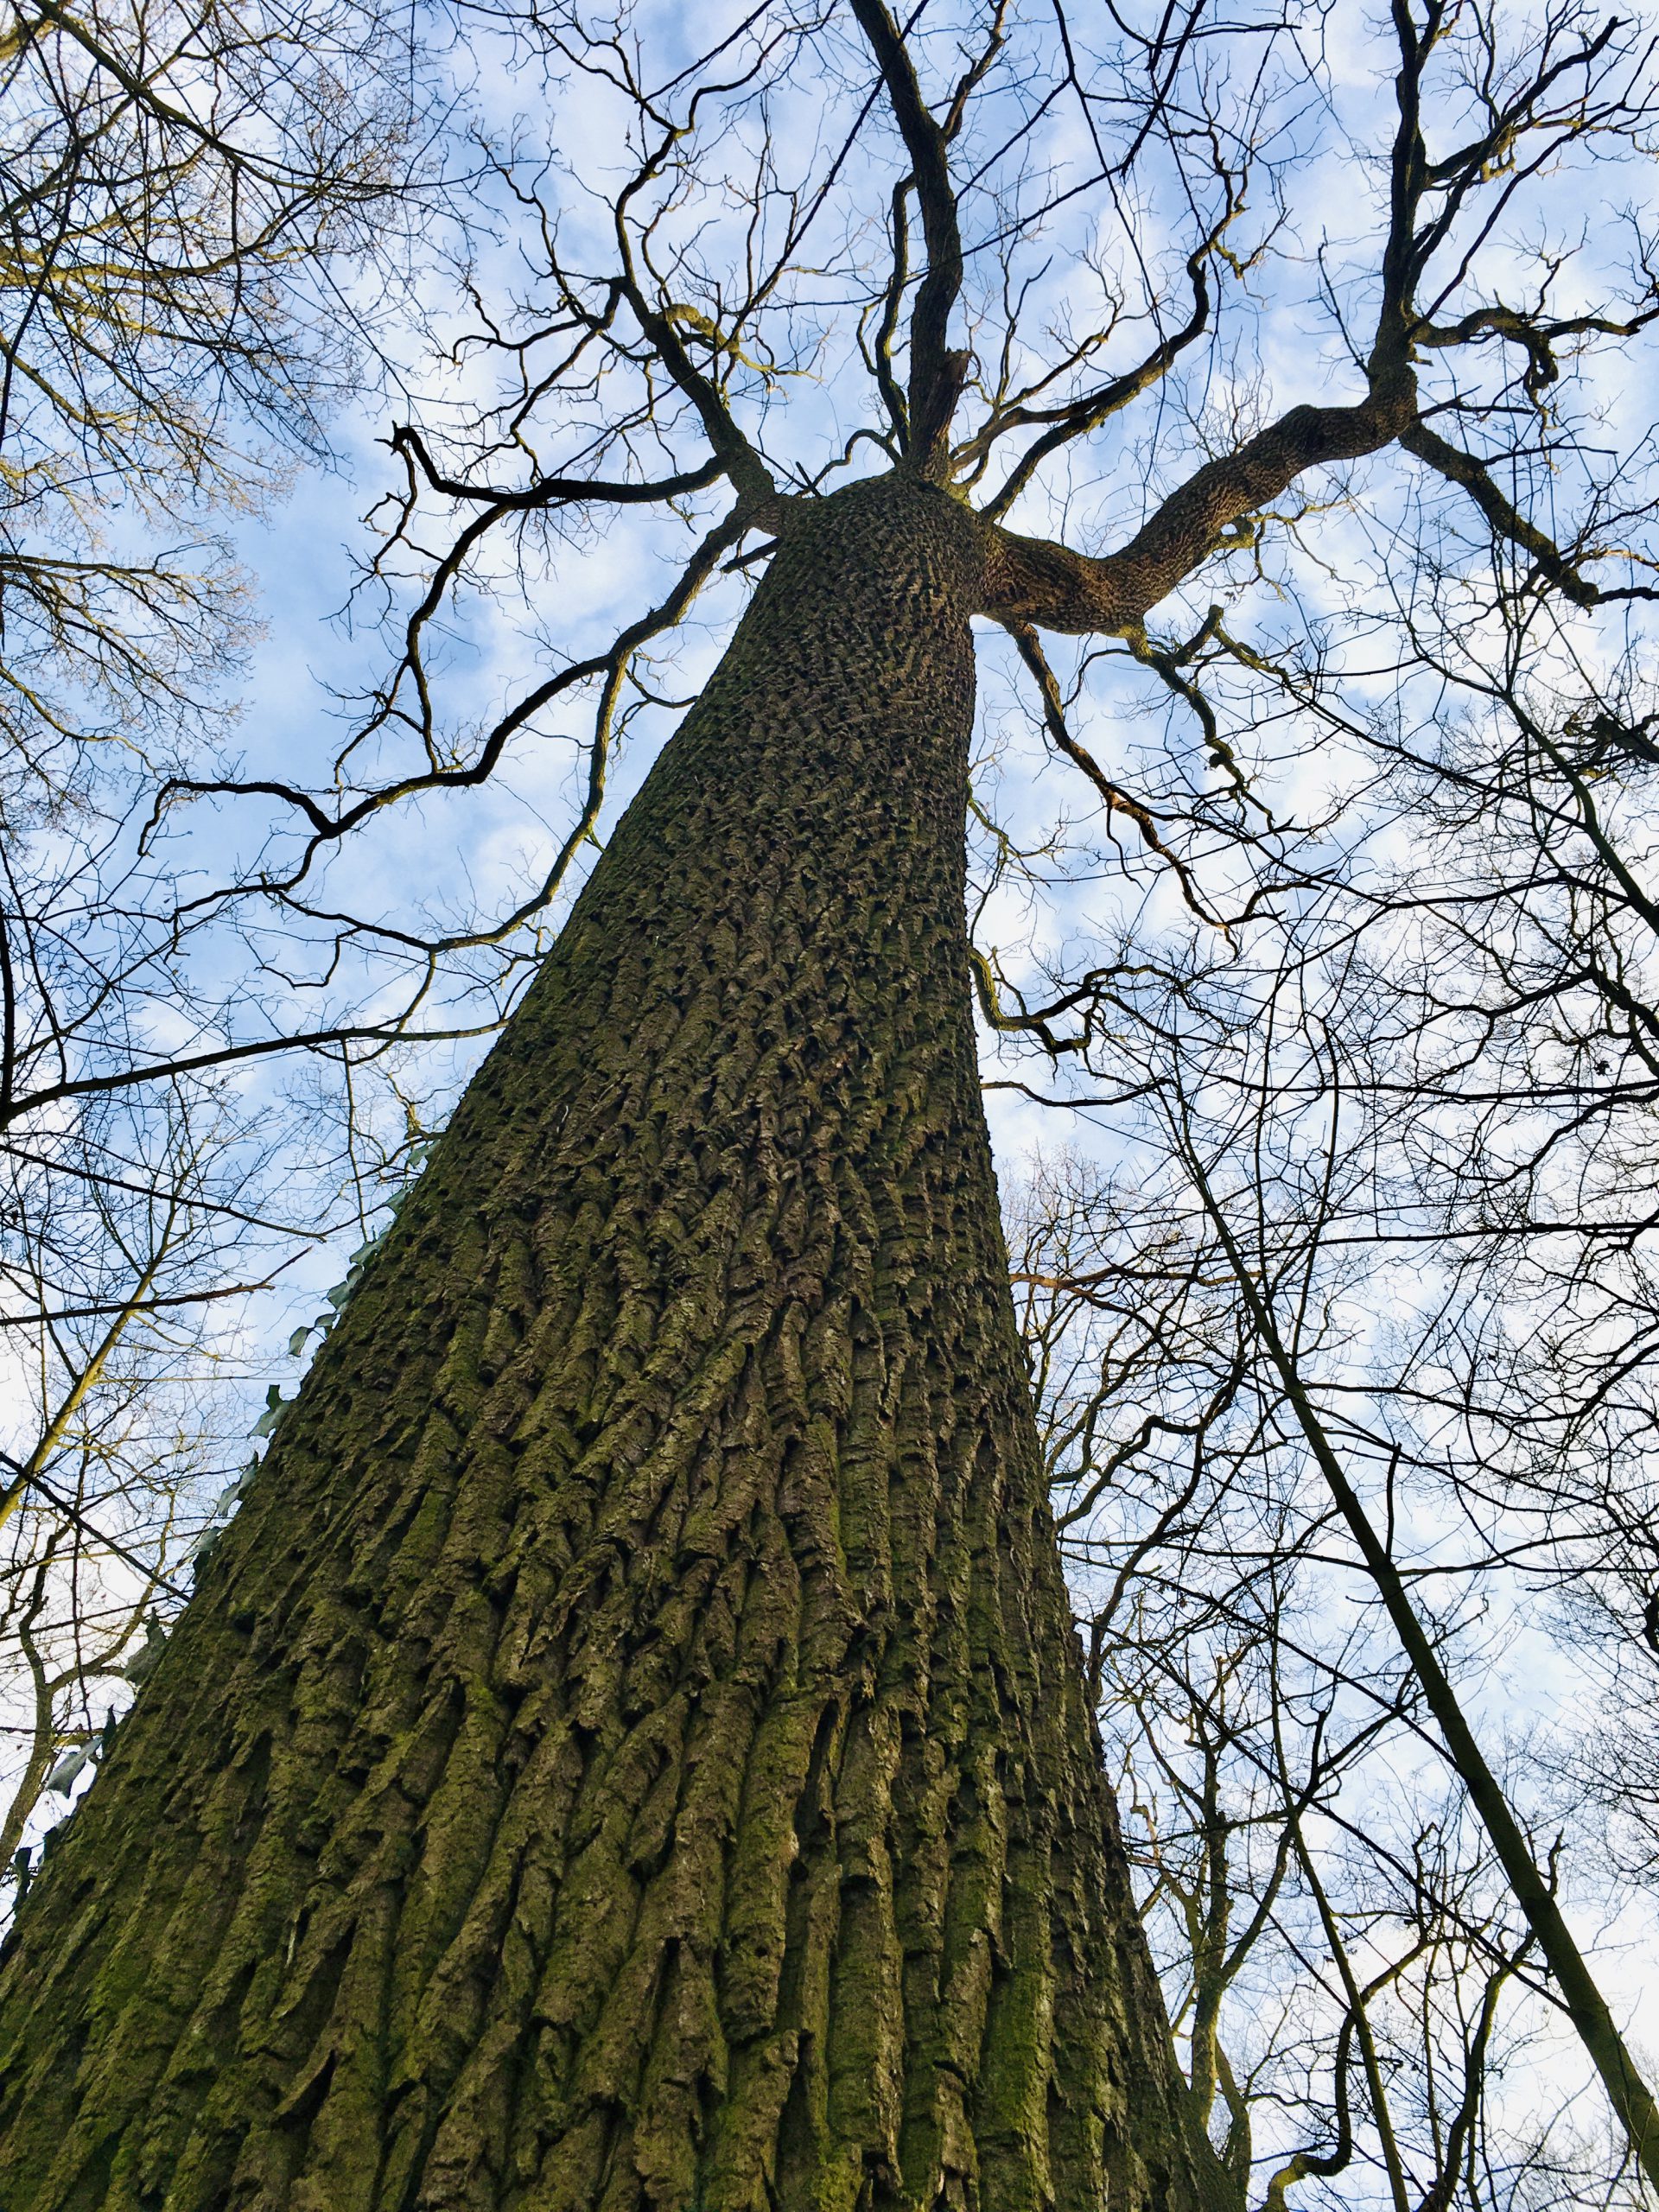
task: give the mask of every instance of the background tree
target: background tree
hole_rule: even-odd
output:
[[[1116,974],[1116,1035],[1092,1067],[1153,1108],[1126,1173],[1104,1183],[1072,1167],[1039,1194],[1025,1269],[1055,1427],[1077,1586],[1104,1588],[1095,1638],[1105,1681],[1150,1673],[1166,1700],[1132,1688],[1128,1711],[1155,1714],[1156,1764],[1131,1749],[1159,1845],[1205,1778],[1186,1775],[1183,1739],[1219,1738],[1271,1869],[1296,1805],[1267,1757],[1251,1734],[1379,1698],[1388,1650],[1355,1635],[1351,1575],[1370,1573],[1340,1542],[1306,1428],[1252,1309],[1268,1300],[1320,1428],[1375,1500],[1375,1521],[1461,1693],[1504,1751],[1505,1789],[1531,1825],[1534,1853],[1582,1926],[1632,1914],[1649,1858],[1649,1596],[1655,1524],[1643,1434],[1652,1406],[1643,1248],[1651,1212],[1644,1065],[1622,1041],[1645,1033],[1647,832],[1636,654],[1592,673],[1580,634],[1500,568],[1479,629],[1436,620],[1435,582],[1402,625],[1398,703],[1362,722],[1308,669],[1264,671],[1347,746],[1374,747],[1408,780],[1413,847],[1391,852],[1387,816],[1355,807],[1287,920],[1255,929],[1250,960]],[[1503,2096],[1472,2120],[1485,2171],[1464,2175],[1467,2201],[1603,2202],[1622,2184],[1567,2095],[1541,2133]],[[1320,1808],[1350,1842],[1325,1859],[1321,1884],[1339,1897],[1350,1852],[1392,1886],[1402,1862],[1396,1807],[1420,1754],[1388,1732]],[[1170,1717],[1202,1707],[1210,1638],[1236,1681],[1238,1649],[1268,1643],[1281,1683],[1241,1726]],[[1523,2039],[1552,2033],[1528,1970],[1507,1980],[1497,2020]],[[1276,1988],[1296,1986],[1299,1933],[1268,1929]],[[1226,1999],[1234,2033],[1260,2050],[1249,1980]],[[1403,1791],[1414,1819],[1434,1802],[1427,1777]],[[1284,1681],[1285,1647],[1317,1686]]]
[[[1203,1204],[1178,1166],[1139,1185],[1075,1160],[1056,1162],[1023,1197],[1015,1262],[1050,1437],[1062,1539],[1084,1622],[1130,1847],[1192,2087],[1255,2202],[1307,2201],[1504,2204],[1644,2202],[1624,2145],[1601,2138],[1524,1922],[1457,1776],[1437,1774],[1434,1725],[1360,1560],[1355,1558]],[[1566,1715],[1520,1736],[1501,1686],[1519,1624],[1511,1582],[1516,1528],[1482,1516],[1483,1545],[1431,1506],[1457,1471],[1419,1440],[1402,1451],[1402,1411],[1355,1362],[1351,1324],[1370,1287],[1355,1274],[1352,1230],[1366,1224],[1364,1166],[1353,1177],[1354,1214],[1300,1197],[1281,1147],[1296,1114],[1287,1094],[1273,1090],[1243,1130],[1272,1213],[1268,1281],[1315,1286],[1300,1305],[1298,1364],[1357,1469],[1373,1462],[1400,1567],[1483,1734],[1504,1746],[1504,1785],[1529,1819],[1535,1853],[1584,1919],[1618,1900],[1580,1808]]]
[[[191,969],[193,923],[175,869],[140,850],[142,817],[165,776],[227,760],[236,671],[257,626],[229,531],[281,491],[296,460],[327,454],[332,414],[366,373],[410,271],[403,251],[419,208],[429,225],[440,203],[430,149],[433,67],[400,23],[372,9],[124,6],[10,10],[0,46],[0,1519],[5,1543],[0,1669],[9,1692],[0,1770],[0,1862],[26,1881],[30,1817],[67,1795],[105,1739],[105,1720],[153,1649],[144,1624],[175,1610],[208,1500],[233,1488],[247,1452],[239,1391],[251,1359],[223,1322],[342,1205],[338,1157],[270,1091],[253,1098],[212,1067],[224,994]],[[380,286],[378,320],[350,286],[372,264]],[[152,1065],[149,1083],[122,1084],[135,1059]]]

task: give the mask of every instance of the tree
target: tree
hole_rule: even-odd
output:
[[[286,1261],[270,1243],[296,1161],[267,1177],[279,1115],[213,1073],[167,1069],[139,1091],[99,1084],[158,1031],[213,1030],[213,996],[193,986],[178,877],[137,850],[143,815],[164,776],[222,762],[233,673],[255,626],[226,524],[270,504],[297,456],[327,451],[331,410],[369,372],[414,213],[430,223],[440,182],[423,143],[432,73],[402,24],[378,9],[321,3],[282,9],[96,3],[11,10],[0,47],[0,1681],[22,1699],[18,1735],[0,1757],[0,1865],[27,1880],[26,1826],[99,1751],[128,1667],[143,1670],[146,1627],[175,1608],[202,1517],[199,1487],[232,1488],[246,1419],[210,1378],[242,1367],[213,1323]],[[335,1210],[325,1173],[288,1217],[310,1233]],[[372,267],[379,310],[344,312],[347,286]]]
[[[419,85],[408,39],[386,16],[348,0],[283,11],[156,0],[67,7],[17,8],[0,42],[0,121],[9,156],[0,214],[0,585],[6,604],[0,700],[8,752],[49,782],[70,782],[60,762],[67,739],[155,736],[178,750],[181,724],[212,709],[212,676],[246,630],[234,565],[207,521],[214,507],[247,510],[280,483],[283,451],[326,449],[328,406],[359,371],[365,337],[333,296],[348,266],[373,253],[387,269],[421,165]]]
[[[1484,620],[1436,620],[1437,580],[1410,580],[1388,705],[1364,716],[1316,669],[1255,669],[1299,697],[1303,737],[1319,726],[1387,759],[1390,775],[1317,847],[1294,904],[1253,928],[1243,957],[1116,971],[1116,1033],[1092,1049],[1080,1089],[1140,1099],[1146,1117],[1122,1172],[1098,1188],[1075,1169],[1043,1186],[1022,1273],[1054,1420],[1064,1535],[1111,1705],[1133,1715],[1124,1753],[1161,1889],[1201,1897],[1205,1885],[1179,1866],[1190,1827],[1227,1869],[1221,1899],[1279,1897],[1255,1970],[1256,1988],[1293,1991],[1324,1945],[1276,1866],[1295,1826],[1322,1831],[1320,1878],[1342,1916],[1354,1859],[1373,1862],[1367,1888],[1397,1897],[1408,1858],[1395,1816],[1445,1824],[1423,1742],[1461,1765],[1450,1731],[1384,1732],[1382,1770],[1332,1778],[1308,1806],[1275,1773],[1279,1742],[1386,1713],[1382,1692],[1399,1649],[1373,1616],[1408,1592],[1503,1777],[1535,1864],[1581,1932],[1624,1915],[1628,1971],[1651,1866],[1652,1564],[1659,1540],[1644,1434],[1652,1419],[1651,1153],[1652,816],[1639,645],[1596,671],[1592,640],[1496,563]],[[1465,2133],[1468,2202],[1530,2202],[1553,2169],[1565,2202],[1610,2202],[1618,2162],[1562,2121],[1573,2099],[1570,2062],[1535,2068],[1522,2138],[1513,2080]],[[1298,2055],[1294,2039],[1266,2049],[1248,1994],[1224,1992],[1237,2080],[1269,2114]],[[1548,1941],[1501,1998],[1510,2023],[1536,2036],[1573,2006],[1573,1975],[1548,1974]],[[1355,1550],[1318,1460],[1332,1448],[1388,1541],[1381,1575]],[[1402,2120],[1402,2060],[1363,2101],[1389,2105],[1412,2202],[1438,2166]],[[1179,1974],[1203,1982],[1196,1936],[1174,1943]],[[1211,1821],[1214,1779],[1192,1747],[1218,1761],[1225,1814]],[[1389,849],[1402,791],[1412,843]],[[1214,663],[1201,679],[1224,713]]]
[[[1218,2107],[1229,2164],[1257,2187],[1339,2203],[1367,2182],[1395,2206],[1526,2204],[1553,2173],[1565,2203],[1646,2202],[1637,2181],[1618,2182],[1629,2147],[1603,2145],[1561,2037],[1562,1989],[1538,1974],[1537,1948],[1391,1627],[1307,1450],[1300,1417],[1205,1205],[1244,1153],[1252,1172],[1227,1194],[1230,1226],[1295,1335],[1294,1377],[1387,1516],[1391,1553],[1431,1629],[1437,1658],[1492,1741],[1503,1708],[1479,1694],[1507,1640],[1504,1574],[1518,1550],[1533,1582],[1572,1573],[1570,1549],[1526,1543],[1526,1506],[1515,1500],[1467,1517],[1428,1513],[1433,1484],[1471,1483],[1478,1471],[1443,1467],[1444,1439],[1411,1432],[1411,1403],[1366,1372],[1364,1230],[1378,1235],[1376,1153],[1362,1142],[1338,1168],[1298,1141],[1332,1103],[1294,1079],[1302,1038],[1285,1006],[1217,1041],[1204,1105],[1189,1101],[1176,1146],[1157,1141],[1113,1184],[1079,1160],[1053,1162],[1023,1197],[1015,1270],[1034,1344],[1060,1520],[1150,1931],[1202,2108]],[[1569,1774],[1539,1788],[1557,1744],[1505,1741],[1506,1783],[1528,1816],[1531,1847],[1580,1925],[1610,1894]],[[1190,1043],[1167,1088],[1197,1077],[1202,1052]],[[1147,1043],[1166,1069],[1167,1029]]]
[[[1297,404],[1186,472],[1109,554],[1007,524],[1042,468],[1173,374],[1211,325],[1218,273],[1249,274],[1237,239],[1250,169],[1270,179],[1297,73],[1260,67],[1241,129],[1198,13],[1093,57],[1062,16],[1046,39],[1002,6],[933,35],[860,0],[842,16],[752,15],[689,62],[558,11],[513,29],[632,121],[601,264],[509,162],[541,257],[519,328],[486,331],[518,384],[450,456],[420,427],[397,435],[409,481],[380,573],[417,547],[429,504],[467,517],[413,590],[400,656],[338,779],[410,737],[416,766],[321,795],[274,779],[181,779],[167,796],[290,808],[302,829],[292,864],[263,858],[239,895],[354,938],[309,880],[346,836],[388,807],[480,783],[555,699],[596,691],[589,802],[524,920],[548,902],[592,825],[621,695],[718,569],[767,563],[721,661],[597,862],[548,959],[359,1279],[98,1780],[17,1917],[0,1995],[0,2186],[13,2206],[1223,2206],[1237,2196],[1187,2107],[1090,1728],[1016,1335],[975,1067],[962,852],[976,616],[1011,629],[1070,755],[1112,799],[1111,780],[1070,738],[1037,631],[1123,636],[1179,688],[1184,654],[1147,637],[1148,612],[1217,553],[1246,552],[1306,473],[1402,447],[1576,603],[1643,594],[1641,555],[1607,550],[1605,502],[1574,538],[1548,537],[1520,489],[1521,455],[1466,451],[1436,425],[1509,423],[1516,394],[1477,382],[1495,346],[1516,347],[1535,399],[1571,344],[1633,336],[1655,311],[1645,266],[1615,303],[1510,309],[1478,256],[1520,187],[1554,160],[1646,127],[1645,52],[1619,29],[1558,11],[1505,50],[1491,18],[1396,10],[1381,244],[1351,401]],[[437,722],[429,643],[492,531],[576,531],[597,510],[675,502],[700,516],[698,550],[658,606],[459,745]],[[1187,213],[1181,322],[1153,295],[1141,357],[1097,379],[1116,316],[1035,361],[1012,310],[1046,188],[1033,133],[1063,97],[1085,124],[1092,181],[1124,192],[1156,156]],[[813,287],[840,286],[879,412],[845,446],[878,472],[830,489],[835,464],[773,461],[773,395],[810,366]],[[887,266],[807,243],[853,145],[885,130]],[[785,109],[844,71],[854,120],[803,182],[784,182]],[[1007,288],[1001,369],[952,340],[972,314]],[[732,259],[717,270],[720,161],[747,165]],[[1424,137],[1437,81],[1462,104],[1443,151]],[[1554,416],[1520,408],[1529,454],[1560,461]],[[1659,2165],[1636,2082],[1614,2083],[1623,2120]],[[1469,359],[1467,381],[1435,393],[1432,366]],[[1255,28],[1295,62],[1294,25]]]

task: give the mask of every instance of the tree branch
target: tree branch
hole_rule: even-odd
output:
[[[1229,455],[1205,464],[1168,497],[1125,547],[1109,556],[1094,556],[997,528],[989,556],[982,612],[1009,626],[1027,623],[1071,634],[1128,632],[1216,549],[1229,527],[1274,499],[1306,469],[1363,457],[1398,440],[1414,420],[1415,382],[1408,371],[1389,389],[1351,407],[1298,406]]]
[[[912,309],[909,334],[910,365],[906,454],[926,475],[940,473],[945,462],[944,441],[968,370],[969,355],[947,346],[948,324],[963,288],[963,260],[955,194],[949,174],[946,132],[926,107],[904,38],[882,0],[852,0],[852,10],[875,57],[911,165],[926,249],[927,266]]]

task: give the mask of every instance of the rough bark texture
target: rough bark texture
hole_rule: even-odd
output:
[[[963,823],[983,532],[941,492],[899,477],[842,494],[791,532],[721,667],[629,811],[545,969],[365,1274],[102,1774],[22,1910],[0,1980],[0,2202],[8,2212],[875,2212],[875,2208],[1192,2208],[1213,2200],[1204,2147],[1185,2142],[1166,2024],[1130,1899],[1045,1503],[976,1085],[963,932]]]

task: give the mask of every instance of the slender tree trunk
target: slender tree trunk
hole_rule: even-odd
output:
[[[1185,2137],[1177,2075],[1102,1776],[1041,1480],[976,1084],[963,944],[963,819],[981,535],[939,492],[898,476],[829,500],[785,543],[719,670],[623,822],[547,964],[348,1305],[103,1773],[21,1913],[0,1983],[0,2202],[8,2212],[875,2212],[875,2208],[1190,2208],[1217,2202],[1205,2148]]]

